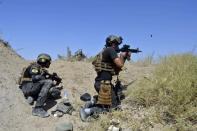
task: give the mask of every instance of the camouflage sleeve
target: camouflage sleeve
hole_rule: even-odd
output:
[[[41,75],[40,68],[36,66],[33,65],[30,69],[30,73],[32,76],[32,81],[34,82],[45,79],[45,77]]]

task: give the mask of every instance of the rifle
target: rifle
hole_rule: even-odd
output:
[[[125,99],[125,96],[123,92],[122,91],[127,89],[128,86],[134,83],[134,82],[138,79],[134,80],[128,84],[126,85],[122,85],[121,82],[117,76],[117,79],[115,83],[115,92],[117,96],[117,98],[119,102],[124,99]]]
[[[50,73],[49,74],[47,70],[43,70],[43,74],[46,78],[47,74],[49,77],[47,77],[47,79],[51,79],[53,82],[54,80],[58,83],[55,85],[59,85],[62,81],[62,80],[57,74],[56,72],[55,74],[55,72],[51,74]]]
[[[121,103],[121,100],[125,99],[125,96],[122,91],[123,91],[123,87],[122,89],[123,85],[122,86],[121,82],[118,77],[117,75],[117,79],[115,83],[115,93],[117,97],[118,102]]]
[[[129,56],[128,58],[128,52],[136,53],[143,52],[139,50],[139,48],[134,49],[130,49],[130,45],[124,44],[126,45],[122,45],[124,46],[117,51],[120,52],[127,52],[127,58],[126,58],[129,62],[130,58]]]

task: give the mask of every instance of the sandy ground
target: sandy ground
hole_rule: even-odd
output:
[[[9,47],[5,47],[1,42],[0,44],[0,87],[1,91],[0,96],[0,131],[54,131],[57,124],[68,121],[73,123],[75,131],[85,130],[89,123],[83,123],[80,119],[78,109],[79,106],[85,104],[80,100],[80,96],[84,93],[88,92],[93,95],[96,93],[93,87],[94,81],[96,74],[91,64],[87,62],[76,62],[60,61],[60,60],[52,62],[51,66],[49,70],[51,73],[56,71],[58,75],[63,78],[63,86],[62,95],[64,90],[66,90],[68,94],[69,101],[72,102],[76,110],[70,115],[64,115],[63,117],[59,118],[51,116],[47,118],[41,118],[31,115],[32,109],[33,106],[28,105],[20,89],[18,88],[17,83],[18,78],[23,67],[27,66],[31,62],[25,60]],[[142,67],[132,64],[127,63],[124,69],[121,74],[124,84],[126,84],[134,80],[138,80],[144,77],[149,75],[153,67],[148,66],[146,67]],[[56,108],[55,104],[62,100],[61,99],[56,101],[49,101],[46,109],[50,112]]]

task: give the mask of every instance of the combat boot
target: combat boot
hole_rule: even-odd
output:
[[[89,117],[89,114],[86,113],[84,109],[85,108],[80,107],[79,111],[81,120],[84,122],[86,122],[88,117]]]
[[[34,103],[34,98],[30,96],[28,96],[27,99],[28,104],[33,105]]]
[[[44,118],[49,116],[48,112],[47,112],[41,107],[34,107],[32,111],[32,115],[37,116]]]
[[[94,104],[95,106],[94,102],[90,101],[87,101],[85,104],[85,108],[89,108],[93,106]]]
[[[85,108],[90,108],[96,105],[96,104],[98,100],[98,96],[96,94],[94,97],[93,95],[93,100],[91,101],[87,101],[85,104]]]

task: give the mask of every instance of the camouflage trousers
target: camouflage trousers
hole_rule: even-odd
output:
[[[48,80],[48,79],[46,80],[41,80],[38,82],[34,83],[30,82],[26,83],[23,85],[22,86],[22,90],[25,97],[31,96],[32,97],[37,101],[36,104],[36,106],[40,106],[39,107],[43,106],[45,102],[49,95],[50,96],[54,98],[57,98],[60,94],[60,90],[56,89],[55,88],[51,90],[51,91],[50,93],[50,89],[53,88],[53,83],[52,80]]]

